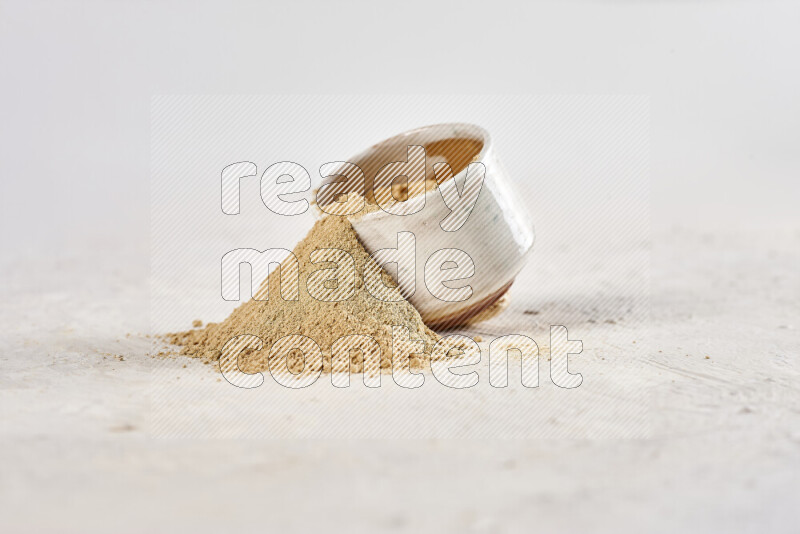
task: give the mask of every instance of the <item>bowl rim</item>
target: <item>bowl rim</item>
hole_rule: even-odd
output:
[[[347,159],[349,163],[365,158],[370,152],[374,151],[387,144],[395,144],[402,139],[432,130],[461,129],[476,134],[471,136],[464,135],[464,139],[476,139],[482,142],[481,148],[477,155],[473,158],[473,162],[478,161],[483,162],[491,146],[492,138],[486,129],[474,123],[459,122],[439,123],[418,127],[395,135],[373,144],[368,148]],[[360,222],[366,222],[378,220],[388,217],[398,216],[382,209],[359,216],[358,213],[351,216],[351,220],[356,220]],[[412,208],[426,202],[427,190],[424,194],[406,200],[408,208]],[[468,165],[453,177],[459,176],[467,171]],[[452,131],[451,135],[443,135],[441,139],[455,137]],[[435,138],[431,141],[440,140]]]

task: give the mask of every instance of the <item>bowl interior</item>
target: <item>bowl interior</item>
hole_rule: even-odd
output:
[[[425,147],[425,191],[439,187],[433,167],[437,163],[444,162],[450,165],[453,174],[443,175],[440,170],[439,180],[449,179],[464,170],[469,163],[480,158],[486,143],[486,134],[480,127],[464,124],[445,124],[422,128],[401,134],[376,144],[347,161],[360,167],[364,174],[364,186],[357,180],[351,179],[343,180],[339,177],[327,178],[323,184],[337,183],[326,188],[317,200],[322,207],[339,200],[341,196],[352,191],[364,194],[369,204],[376,204],[376,195],[382,200],[390,195],[397,201],[402,202],[408,199],[408,176],[399,175],[389,182],[375,184],[375,178],[379,170],[388,163],[405,161],[409,159],[408,147],[414,145]]]

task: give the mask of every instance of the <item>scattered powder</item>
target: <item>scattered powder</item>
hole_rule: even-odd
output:
[[[488,320],[502,313],[506,309],[507,309],[510,303],[510,295],[506,292],[496,301],[492,305],[488,307],[469,319],[466,324],[471,325]]]
[[[293,251],[298,262],[299,276],[298,300],[283,300],[279,279],[284,276],[284,286],[293,278],[294,270],[289,258],[270,274],[256,293],[256,298],[241,305],[223,322],[208,324],[202,328],[166,335],[167,341],[181,347],[181,354],[203,359],[207,363],[219,360],[222,349],[231,338],[244,334],[258,336],[264,343],[260,351],[246,345],[239,358],[239,366],[246,374],[267,370],[270,364],[270,349],[278,339],[291,334],[300,334],[312,339],[320,346],[323,356],[321,363],[312,362],[312,367],[321,365],[324,372],[331,371],[331,346],[339,338],[355,333],[372,337],[381,348],[380,369],[391,372],[392,358],[392,325],[407,327],[412,340],[418,339],[424,342],[424,353],[412,355],[409,362],[411,368],[422,368],[439,336],[424,325],[418,311],[402,297],[391,275],[377,266],[360,243],[349,221],[345,217],[327,216],[318,221]],[[365,286],[364,277],[365,268],[379,274],[383,281],[379,295],[385,300],[375,299]],[[310,253],[324,249],[339,249],[348,252],[355,261],[355,271],[343,269],[343,262],[331,263],[340,254],[335,251],[316,252],[315,263],[311,262]],[[326,302],[315,299],[321,292],[332,294],[354,288],[341,280],[354,280],[355,291],[350,298],[336,302]],[[295,350],[286,357],[286,365],[291,373],[300,373],[306,363],[300,350]],[[361,372],[364,368],[364,358],[361,350],[351,350],[350,354],[351,372]]]

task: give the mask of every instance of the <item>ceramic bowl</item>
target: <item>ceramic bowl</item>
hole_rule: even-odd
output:
[[[401,288],[430,328],[443,329],[461,325],[499,300],[509,289],[531,250],[534,242],[534,231],[527,211],[498,158],[492,138],[486,130],[476,125],[461,123],[448,123],[423,127],[403,133],[378,143],[347,160],[359,166],[364,172],[368,197],[377,173],[387,163],[408,160],[408,146],[425,146],[427,153],[425,171],[427,180],[434,177],[433,163],[445,160],[451,163],[459,191],[462,191],[469,163],[482,163],[485,169],[484,181],[475,205],[466,222],[456,231],[445,231],[440,224],[451,212],[438,188],[405,200],[403,208],[417,213],[400,216],[380,210],[352,218],[352,224],[364,246],[371,253],[381,249],[397,247],[397,233],[412,232],[416,241],[415,264],[416,288],[411,294],[401,282]],[[448,287],[472,286],[472,293],[466,300],[450,301],[438,298],[428,290],[425,278],[425,262],[436,252],[445,248],[458,249],[468,254],[474,263],[474,274],[463,280],[444,283]],[[447,181],[439,184],[439,188],[452,187]]]

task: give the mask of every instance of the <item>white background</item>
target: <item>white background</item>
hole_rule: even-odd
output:
[[[792,202],[799,155],[795,149],[799,114],[800,76],[796,67],[798,8],[796,2],[468,2],[401,2],[382,10],[373,2],[280,2],[3,2],[0,20],[0,96],[3,102],[0,150],[4,186],[2,218],[4,248],[15,250],[69,240],[88,231],[112,236],[148,225],[149,111],[152,94],[436,93],[447,94],[643,94],[651,96],[654,223],[711,221],[722,226],[757,222],[798,220]]]

